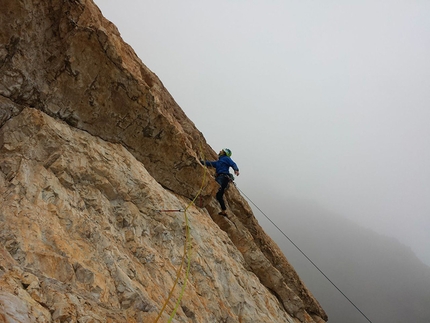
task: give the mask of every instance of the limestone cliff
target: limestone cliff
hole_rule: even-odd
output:
[[[161,312],[160,322],[168,322],[177,300],[182,299],[172,322],[325,322],[326,314],[303,284],[278,247],[259,226],[249,206],[233,186],[227,196],[231,215],[228,219],[217,215],[218,206],[214,198],[217,186],[198,161],[201,157],[216,158],[215,154],[201,134],[178,106],[160,81],[122,40],[115,26],[104,18],[91,0],[10,1],[2,0],[0,46],[0,238],[0,322],[154,322]],[[200,193],[198,202],[185,212],[159,212],[160,210],[183,209]],[[164,311],[161,310],[178,276],[179,281]],[[190,259],[190,268],[183,264],[183,258]]]

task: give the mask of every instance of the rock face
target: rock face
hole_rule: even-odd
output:
[[[233,186],[227,194],[231,214],[228,219],[217,215],[218,205],[214,198],[217,186],[206,169],[198,163],[200,158],[216,158],[214,152],[157,78],[122,40],[115,26],[103,18],[97,7],[89,0],[22,1],[2,2],[0,46],[0,193],[2,201],[0,212],[0,322],[212,322],[326,322],[326,314],[303,284],[278,247],[264,232],[254,217],[249,206]],[[187,212],[164,212],[164,210],[185,210]]]

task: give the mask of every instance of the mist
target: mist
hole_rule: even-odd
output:
[[[382,235],[361,226],[346,218],[325,209],[316,203],[308,200],[285,199],[275,196],[265,198],[266,204],[261,206],[266,210],[262,215],[259,209],[255,210],[260,222],[269,234],[273,238],[327,313],[330,323],[354,323],[379,322],[401,323],[406,322],[427,323],[430,315],[430,268],[420,261],[410,248],[402,244],[394,238]],[[276,229],[265,216],[267,212],[277,215],[278,222],[276,226],[281,230]]]
[[[414,313],[417,317],[428,317],[420,303],[428,301],[428,295],[411,277],[429,277],[430,251],[430,24],[430,1],[366,1],[343,3],[332,1],[178,1],[130,1],[96,0],[103,14],[117,26],[124,40],[130,44],[144,63],[156,74],[215,151],[229,147],[242,173],[236,180],[236,185],[327,272],[331,278],[373,318],[384,321],[402,319],[401,313]],[[255,214],[265,229],[275,240],[328,313],[331,322],[366,322],[330,285],[257,209]],[[371,306],[380,303],[380,309]]]
[[[284,197],[310,200],[377,232],[394,237],[411,248],[422,261],[430,266],[430,139],[430,3],[426,1],[363,1],[352,3],[301,1],[151,1],[140,2],[130,1],[97,0],[97,4],[105,16],[112,21],[145,64],[156,73],[185,112],[201,131],[215,151],[228,146],[233,152],[233,158],[242,170],[236,184],[259,204],[264,202],[264,195],[255,194],[257,187],[268,195],[276,194]]]
[[[124,40],[130,44],[142,60],[159,78],[215,151],[226,147],[233,151],[232,157],[242,171],[235,183],[258,205],[266,205],[265,199],[274,195],[286,199],[297,199],[311,201],[364,227],[393,238],[406,245],[426,264],[430,266],[430,89],[430,1],[364,1],[340,4],[335,1],[179,1],[132,1],[96,0],[103,14],[117,26]],[[285,215],[269,214],[274,222],[287,220]]]

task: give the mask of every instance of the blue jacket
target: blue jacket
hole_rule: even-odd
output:
[[[216,173],[219,174],[229,174],[229,168],[232,167],[234,171],[239,171],[238,167],[234,161],[229,157],[225,155],[221,155],[217,161],[206,161],[204,162],[206,166],[211,166],[216,168]]]

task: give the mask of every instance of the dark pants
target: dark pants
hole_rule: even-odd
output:
[[[225,211],[226,209],[225,203],[223,197],[223,196],[225,192],[228,188],[229,184],[231,180],[228,175],[221,174],[216,177],[216,181],[220,186],[220,187],[216,195],[216,198],[217,200],[220,204],[222,210]]]

